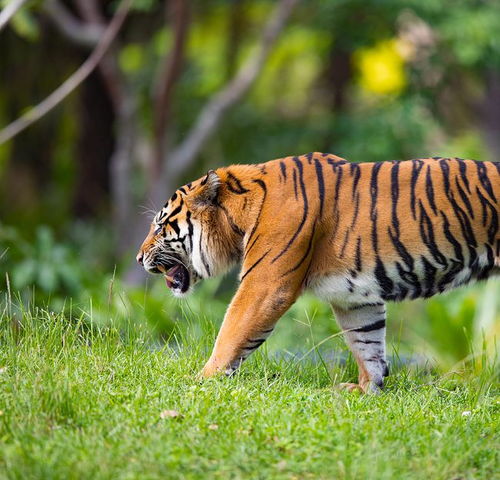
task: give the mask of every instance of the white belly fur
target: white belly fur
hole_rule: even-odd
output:
[[[340,307],[347,307],[353,305],[369,303],[378,303],[383,301],[380,296],[379,291],[379,287],[373,274],[362,274],[350,279],[353,284],[349,284],[348,276],[338,275],[329,275],[313,281],[310,283],[309,287],[313,292],[317,296],[324,301]],[[354,290],[351,293],[350,289]]]

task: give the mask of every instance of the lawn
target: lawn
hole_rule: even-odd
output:
[[[195,376],[206,358],[215,333],[210,319],[199,319],[179,330],[166,344],[152,343],[147,330],[92,326],[80,319],[38,310],[11,313],[7,305],[0,319],[0,478],[89,479],[223,478],[426,479],[490,479],[498,478],[500,417],[499,385],[494,365],[469,365],[441,375],[429,369],[414,370],[406,366],[394,366],[385,391],[377,397],[337,391],[332,383],[356,378],[353,364],[327,365],[310,357],[301,360],[271,355],[265,348],[252,357],[233,378],[212,379],[199,384]]]

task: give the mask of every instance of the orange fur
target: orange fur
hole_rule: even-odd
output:
[[[500,237],[498,228],[500,193],[500,164],[456,159],[419,159],[414,161],[353,164],[331,154],[314,153],[298,157],[289,157],[257,165],[236,165],[219,169],[180,189],[159,214],[137,256],[141,260],[159,243],[159,235],[163,235],[165,248],[170,249],[176,232],[172,232],[171,221],[183,226],[179,238],[191,228],[191,251],[187,240],[185,253],[171,253],[185,262],[194,279],[224,272],[236,262],[241,262],[240,285],[227,311],[212,354],[202,372],[205,377],[227,369],[232,371],[269,335],[277,321],[306,287],[310,288],[331,303],[339,318],[360,368],[360,389],[368,392],[372,381],[380,386],[385,364],[385,346],[369,359],[360,345],[383,344],[382,338],[369,336],[385,324],[385,311],[375,312],[373,305],[382,305],[386,301],[429,296],[461,283],[500,272]],[[193,245],[198,229],[202,232],[199,255]],[[150,271],[154,268],[154,259],[151,254]]]

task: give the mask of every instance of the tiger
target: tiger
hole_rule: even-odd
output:
[[[379,394],[389,373],[386,357],[386,303],[432,296],[450,289],[500,274],[499,200],[500,192],[500,163],[437,157],[385,162],[351,162],[332,154],[315,152],[282,158],[259,164],[238,164],[209,171],[202,178],[180,187],[157,213],[136,258],[148,273],[164,275],[167,285],[175,296],[183,296],[200,280],[225,273],[235,265],[240,265],[238,288],[227,309],[211,355],[200,373],[201,379],[221,373],[230,375],[271,335],[278,320],[304,291],[310,291],[321,299],[330,303],[345,340],[358,366],[358,382],[340,384],[341,388]]]

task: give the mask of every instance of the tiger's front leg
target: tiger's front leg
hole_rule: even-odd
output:
[[[291,283],[275,286],[267,285],[268,281],[260,275],[255,275],[255,278],[244,279],[234,297],[227,311],[210,358],[201,372],[201,377],[209,377],[221,372],[228,374],[233,373],[247,357],[261,345],[272,332],[277,321],[293,303],[297,297],[300,287]]]

